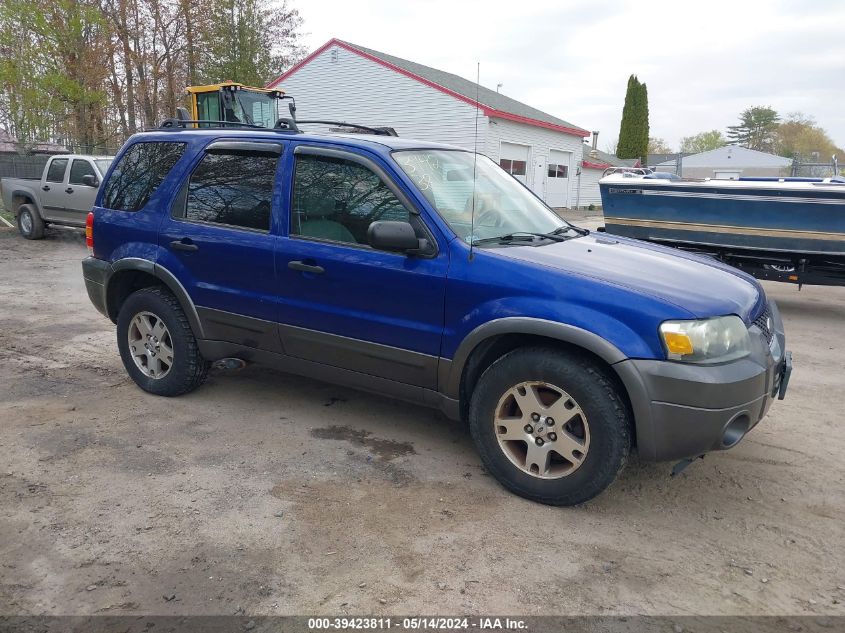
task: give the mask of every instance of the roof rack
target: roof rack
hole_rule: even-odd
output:
[[[217,121],[190,119],[186,108],[178,107],[177,112],[177,117],[165,119],[156,129],[165,129],[172,130],[185,129],[196,124],[200,128],[204,129],[215,128],[225,128],[236,127],[259,131],[276,132],[301,133],[300,124],[314,124],[331,125],[356,129],[375,135],[384,136],[399,136],[393,127],[373,127],[346,122],[326,120],[303,120],[297,121],[294,117],[287,118],[283,117],[278,119],[273,127],[269,128],[249,123],[215,120]],[[295,112],[294,106],[291,111]]]
[[[386,136],[399,136],[394,129],[389,127],[373,127],[346,122],[326,120],[299,120],[295,122],[297,125],[308,124],[314,124],[333,125],[341,127],[348,127],[365,131],[375,135]]]
[[[215,120],[203,120],[167,118],[156,129],[186,128],[188,124],[197,124],[204,128],[229,127],[233,127],[254,129],[263,130],[267,129],[262,126],[239,122]]]

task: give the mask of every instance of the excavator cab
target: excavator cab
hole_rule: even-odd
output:
[[[198,86],[190,86],[185,89],[189,97],[190,115],[195,127],[212,127],[211,123],[204,125],[203,121],[214,122],[213,127],[220,127],[221,122],[229,122],[237,125],[251,125],[269,128],[273,128],[278,119],[278,104],[280,99],[284,97],[284,91],[250,87],[239,83],[228,81],[223,83]]]

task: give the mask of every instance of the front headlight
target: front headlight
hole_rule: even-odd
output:
[[[683,321],[666,321],[661,324],[659,329],[668,359],[696,363],[707,363],[724,362],[741,358],[748,355],[750,351],[750,340],[748,330],[743,321],[737,316],[732,315],[707,319]]]

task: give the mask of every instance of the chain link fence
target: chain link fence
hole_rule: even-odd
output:
[[[4,177],[27,178],[40,178],[44,167],[51,155],[37,154],[30,155],[10,154],[0,154],[0,178]]]
[[[833,160],[826,162],[802,162],[798,160],[793,161],[791,172],[791,177],[822,178],[826,178],[836,176],[845,176],[845,164],[840,165],[838,160],[834,156]]]

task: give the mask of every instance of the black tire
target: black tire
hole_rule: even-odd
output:
[[[159,286],[145,288],[135,292],[126,299],[120,309],[117,321],[117,342],[122,360],[128,374],[141,389],[157,395],[170,397],[185,394],[199,387],[206,379],[210,365],[201,354],[188,320],[180,304],[173,294],[165,288]],[[142,312],[151,313],[161,320],[168,330],[173,352],[173,361],[168,371],[160,378],[148,376],[137,365],[130,350],[129,331],[134,318]]]
[[[521,496],[546,504],[560,506],[577,505],[595,497],[611,484],[625,465],[631,446],[631,422],[628,407],[604,368],[587,357],[547,348],[524,348],[508,353],[496,361],[483,373],[472,394],[469,415],[470,432],[485,467],[504,487]],[[500,444],[494,422],[496,409],[505,393],[523,383],[534,381],[548,383],[565,391],[581,408],[588,422],[589,446],[580,465],[567,475],[554,479],[544,479],[525,471],[511,461]],[[529,445],[517,442],[506,445],[520,447]]]
[[[45,225],[38,211],[31,204],[24,204],[19,207],[16,219],[18,228],[21,235],[25,238],[31,240],[43,239]]]

